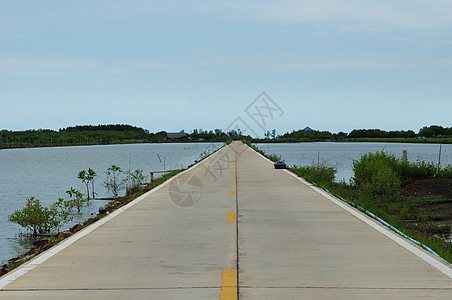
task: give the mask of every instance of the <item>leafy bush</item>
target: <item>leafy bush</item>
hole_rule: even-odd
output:
[[[120,167],[115,165],[112,165],[106,170],[107,178],[104,183],[104,185],[108,190],[110,192],[116,197],[118,197],[119,193],[120,190],[123,189],[126,179],[122,178],[121,179],[123,171]]]
[[[126,194],[132,194],[141,190],[143,185],[144,185],[147,178],[147,176],[143,175],[143,170],[138,169],[133,172],[127,171],[126,174],[128,175],[128,179],[127,188]]]
[[[69,209],[76,208],[79,213],[80,213],[82,207],[89,203],[89,198],[83,198],[83,194],[79,191],[71,187],[70,190],[69,190],[65,192],[69,195],[70,199],[66,202]]]
[[[87,194],[88,201],[90,198],[89,185],[90,181],[92,185],[92,198],[95,198],[94,185],[94,180],[97,175],[95,171],[90,168],[89,167],[88,171],[83,170],[79,172],[77,178],[81,180],[83,184],[85,184],[87,190]]]
[[[279,155],[272,154],[268,155],[268,157],[271,161],[276,162],[282,160],[282,157]]]
[[[380,152],[363,154],[360,159],[353,161],[353,167],[354,175],[352,178],[352,182],[357,186],[361,186],[369,182],[374,175],[382,168],[389,168],[396,171],[398,162],[394,155],[390,155],[382,151]]]
[[[400,194],[401,188],[401,181],[399,177],[390,167],[385,165],[380,165],[375,171],[367,181],[362,182],[360,186],[360,190],[364,197],[368,196],[386,200],[392,200],[397,199]]]
[[[8,216],[9,221],[16,223],[28,230],[32,231],[33,235],[36,236],[41,234],[48,233],[54,230],[58,231],[63,224],[71,220],[71,217],[67,203],[61,198],[55,203],[48,207],[42,206],[39,199],[32,197],[28,198],[24,208],[17,210]]]
[[[328,166],[324,163],[317,166],[294,166],[291,170],[299,176],[303,177],[309,181],[317,183],[330,183],[334,181],[337,170],[336,168]]]
[[[353,162],[354,175],[352,178],[352,182],[357,186],[364,197],[372,197],[376,196],[381,199],[394,199],[400,195],[401,185],[401,177],[399,173],[401,172],[400,161],[394,156],[381,151],[381,152],[363,154],[360,159]]]

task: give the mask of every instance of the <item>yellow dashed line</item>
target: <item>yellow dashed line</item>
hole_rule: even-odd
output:
[[[236,213],[234,212],[230,213],[228,213],[227,218],[227,222],[236,222]]]
[[[234,178],[233,177],[232,182],[236,182],[236,179]]]
[[[220,298],[222,300],[228,300],[237,299],[237,270],[223,270],[222,279],[222,284]]]
[[[230,193],[231,196],[235,196],[236,195],[236,191],[235,190],[231,190]]]
[[[233,173],[232,171],[232,174],[236,174],[235,170]]]

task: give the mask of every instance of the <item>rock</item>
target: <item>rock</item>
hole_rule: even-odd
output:
[[[64,239],[64,233],[63,232],[59,232],[58,235],[58,239]]]
[[[85,227],[86,226],[93,223],[94,222],[94,218],[90,218],[84,222]]]
[[[33,242],[33,245],[37,247],[41,247],[48,243],[48,239],[39,239],[41,240],[37,240]]]
[[[102,207],[99,207],[99,214],[103,214],[106,213],[107,210],[106,209],[104,206],[100,206]]]
[[[45,251],[51,248],[52,247],[54,246],[51,244],[45,244],[43,248],[43,251]]]
[[[2,276],[6,274],[7,272],[8,274],[7,266],[5,263],[2,267],[1,271],[0,272],[0,276]]]
[[[78,231],[82,226],[82,225],[78,223],[79,224],[74,225],[71,229],[70,227],[70,232],[74,233]]]

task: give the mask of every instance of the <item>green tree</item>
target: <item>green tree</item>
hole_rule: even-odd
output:
[[[95,198],[94,187],[94,180],[97,175],[95,171],[90,168],[89,167],[88,171],[83,170],[79,172],[77,178],[81,180],[83,184],[85,184],[87,192],[87,196],[88,200],[90,199],[90,195],[89,188],[90,182],[92,186],[92,198]]]
[[[70,209],[68,203],[61,198],[55,203],[54,203],[48,207],[43,206],[40,201],[40,200],[34,197],[30,197],[22,209],[17,210],[8,216],[9,221],[16,223],[25,228],[31,231],[34,236],[36,236],[53,231],[58,231],[62,225],[72,220],[72,216],[70,214]]]
[[[106,170],[107,178],[104,182],[104,185],[108,190],[110,192],[116,197],[118,197],[119,193],[120,190],[124,188],[124,185],[126,181],[127,180],[120,177],[123,172],[120,167],[115,165],[112,165]]]
[[[137,169],[136,170],[132,172],[128,171],[126,173],[128,176],[128,184],[127,188],[128,192],[130,191],[134,191],[140,189],[145,182],[147,177],[144,175],[143,174],[143,170]]]
[[[88,179],[91,183],[92,187],[92,197],[94,200],[95,196],[94,183],[95,177],[97,177],[97,175],[95,171],[90,168],[89,168],[87,173],[88,175]]]
[[[48,230],[48,217],[49,213],[47,208],[42,206],[40,200],[34,197],[30,197],[23,208],[14,212],[8,216],[9,221],[16,223],[30,231],[36,236],[45,232]]]
[[[59,232],[62,225],[66,224],[66,223],[72,221],[73,217],[70,211],[71,209],[71,205],[69,201],[65,201],[63,198],[59,198],[57,201],[50,206],[49,211],[50,212],[49,219],[50,227],[54,229]]]
[[[84,205],[85,205],[89,203],[89,198],[84,198],[82,193],[79,191],[71,187],[70,190],[66,191],[70,198],[68,201],[68,206],[71,208],[69,209],[76,208],[79,214]]]
[[[79,172],[77,178],[81,180],[83,184],[85,184],[87,192],[87,196],[89,200],[89,180],[87,179],[88,173],[87,175],[87,171],[83,170]]]

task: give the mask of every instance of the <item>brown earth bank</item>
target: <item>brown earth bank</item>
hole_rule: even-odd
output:
[[[452,179],[422,179],[410,183],[402,188],[402,197],[412,197],[420,199],[418,206],[421,210],[427,212],[431,215],[434,222],[439,225],[443,225],[447,224],[452,225]]]
[[[426,197],[430,198],[438,197],[452,199],[452,179],[421,179],[423,180],[418,180],[410,183],[402,188],[402,196],[419,197]]]

